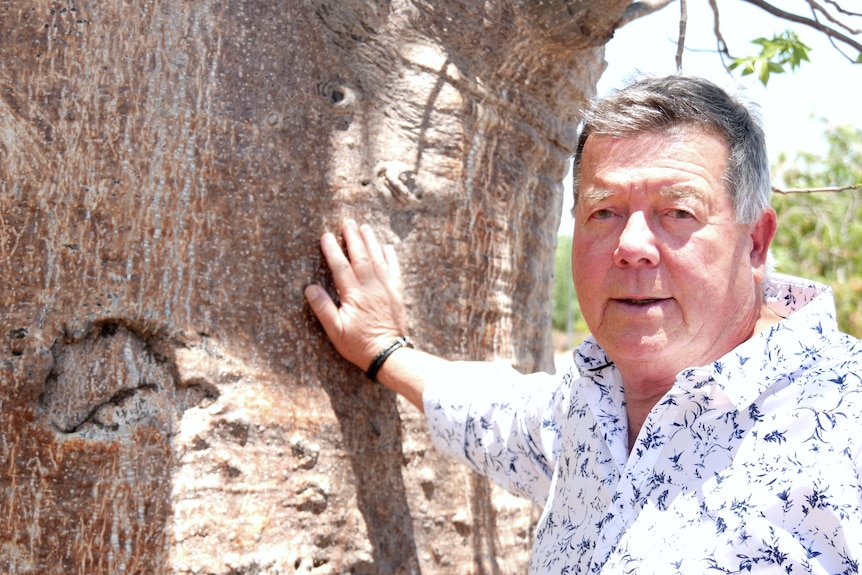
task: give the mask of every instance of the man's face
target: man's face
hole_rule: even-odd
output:
[[[580,193],[574,213],[573,276],[582,312],[593,335],[619,368],[637,369],[642,375],[661,372],[667,378],[685,367],[709,363],[751,336],[761,305],[757,283],[764,279],[766,254],[774,229],[774,218],[762,217],[754,224],[737,224],[734,207],[722,179],[728,156],[727,146],[717,136],[692,128],[673,134],[646,134],[623,138],[590,135],[583,152]]]

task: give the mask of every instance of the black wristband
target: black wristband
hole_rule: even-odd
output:
[[[409,337],[405,336],[402,336],[397,338],[394,342],[379,353],[373,360],[370,366],[366,372],[366,376],[374,382],[379,383],[376,378],[379,371],[384,363],[393,352],[403,347],[413,348],[414,347]]]

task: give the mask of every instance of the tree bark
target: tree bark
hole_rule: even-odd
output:
[[[0,571],[17,574],[186,573],[522,573],[529,550],[533,509],[435,454],[419,414],[337,357],[303,302],[303,286],[327,278],[317,239],[347,216],[372,223],[385,241],[395,244],[403,265],[413,338],[421,348],[455,359],[509,359],[521,370],[552,369],[549,305],[562,184],[582,107],[603,69],[603,49],[628,1],[490,1],[482,3],[407,1],[131,0],[0,1],[0,452]]]

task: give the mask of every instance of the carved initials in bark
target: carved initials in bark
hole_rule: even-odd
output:
[[[155,426],[168,436],[174,435],[182,412],[205,401],[211,401],[218,397],[218,390],[212,384],[194,384],[177,387],[176,367],[171,359],[156,350],[158,339],[145,337],[116,322],[107,321],[97,325],[82,340],[57,342],[52,350],[55,361],[39,403],[50,425],[62,433],[74,433],[86,439],[111,440],[110,434],[118,432],[128,434],[141,425]]]

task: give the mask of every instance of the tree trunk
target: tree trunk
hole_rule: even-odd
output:
[[[602,49],[627,1],[491,1],[481,3],[414,0],[79,0],[0,0],[0,512],[0,572],[16,574],[203,573],[522,573],[531,542],[531,508],[435,454],[418,413],[336,356],[303,301],[303,286],[327,278],[317,239],[347,216],[371,223],[399,251],[415,340],[420,347],[451,358],[509,359],[525,371],[552,369],[549,302],[563,177],[574,142],[579,110],[603,70]]]

